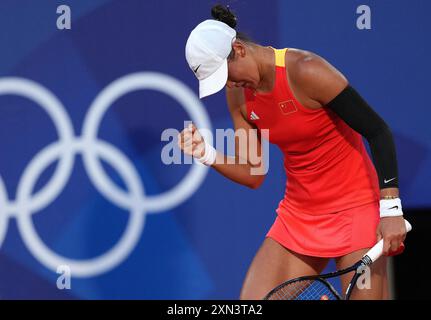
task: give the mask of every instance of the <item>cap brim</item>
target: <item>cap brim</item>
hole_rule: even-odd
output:
[[[225,59],[220,67],[212,74],[208,77],[204,79],[199,81],[199,98],[203,98],[212,94],[216,93],[225,87],[228,77],[228,70],[227,59]]]

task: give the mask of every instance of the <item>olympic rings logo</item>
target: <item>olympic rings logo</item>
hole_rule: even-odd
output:
[[[6,235],[9,218],[16,218],[19,231],[26,246],[38,261],[55,273],[59,265],[68,265],[74,277],[89,277],[101,274],[114,268],[127,258],[138,242],[144,226],[146,214],[166,211],[177,206],[191,196],[205,179],[208,168],[194,163],[183,179],[174,188],[157,195],[146,196],[144,188],[138,173],[130,161],[122,152],[106,141],[99,140],[97,135],[103,116],[114,102],[122,96],[133,91],[146,89],[159,91],[170,96],[183,106],[190,117],[199,127],[211,129],[210,120],[203,105],[191,90],[175,78],[160,73],[150,72],[139,72],[130,74],[116,80],[99,93],[89,108],[84,122],[81,136],[75,136],[73,126],[64,106],[52,92],[37,83],[27,79],[11,77],[0,78],[0,95],[17,95],[33,101],[44,109],[53,121],[58,134],[58,141],[45,147],[33,157],[21,176],[18,185],[15,200],[9,199],[5,185],[0,174],[0,248]],[[53,252],[39,237],[32,220],[32,215],[42,210],[55,200],[63,190],[71,175],[75,158],[78,154],[82,155],[84,167],[91,181],[99,192],[109,201],[120,208],[130,212],[128,224],[120,239],[111,249],[99,256],[85,260],[73,260]],[[49,182],[37,193],[33,194],[35,185],[43,171],[57,159],[59,163]],[[118,187],[109,177],[103,169],[100,160],[104,160],[118,172],[127,187],[127,192]]]

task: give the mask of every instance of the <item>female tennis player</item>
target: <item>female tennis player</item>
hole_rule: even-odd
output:
[[[244,281],[240,299],[262,299],[272,288],[289,279],[301,276],[320,274],[331,258],[335,258],[338,270],[350,266],[380,239],[384,239],[384,254],[389,255],[401,252],[406,233],[398,186],[398,171],[394,142],[390,129],[384,121],[349,83],[345,76],[323,58],[311,52],[292,48],[278,49],[259,45],[235,30],[237,18],[228,8],[218,5],[212,8],[213,18],[202,22],[192,31],[187,41],[185,52],[188,64],[199,80],[199,98],[213,94],[226,87],[227,104],[236,130],[246,130],[256,134],[257,146],[247,141],[249,149],[259,154],[262,129],[269,129],[268,141],[278,146],[284,154],[284,164],[287,180],[285,195],[279,204],[275,221],[252,262]],[[180,132],[179,141],[180,148],[203,164],[210,166],[229,179],[254,189],[260,186],[264,179],[264,175],[251,174],[251,169],[257,167],[237,151],[234,164],[204,140],[196,127],[192,125]],[[387,259],[382,257],[371,268],[371,286],[353,292],[352,299],[388,299],[386,267]],[[344,293],[352,274],[348,274],[341,279]],[[373,163],[364,146],[362,136],[366,138],[372,154]]]

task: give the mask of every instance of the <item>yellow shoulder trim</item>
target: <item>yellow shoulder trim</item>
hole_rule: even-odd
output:
[[[288,49],[289,48],[286,48],[282,49],[274,49],[275,51],[275,62],[276,66],[281,67],[285,67],[285,54]]]

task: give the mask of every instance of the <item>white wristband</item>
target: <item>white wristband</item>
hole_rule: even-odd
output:
[[[392,217],[403,216],[401,201],[398,197],[394,199],[381,199],[380,202],[380,216],[381,218],[388,217]]]
[[[201,163],[207,166],[210,166],[215,163],[216,157],[216,152],[215,148],[206,142],[205,143],[205,149],[204,154],[203,156],[199,158],[195,157],[194,159],[200,163]]]

